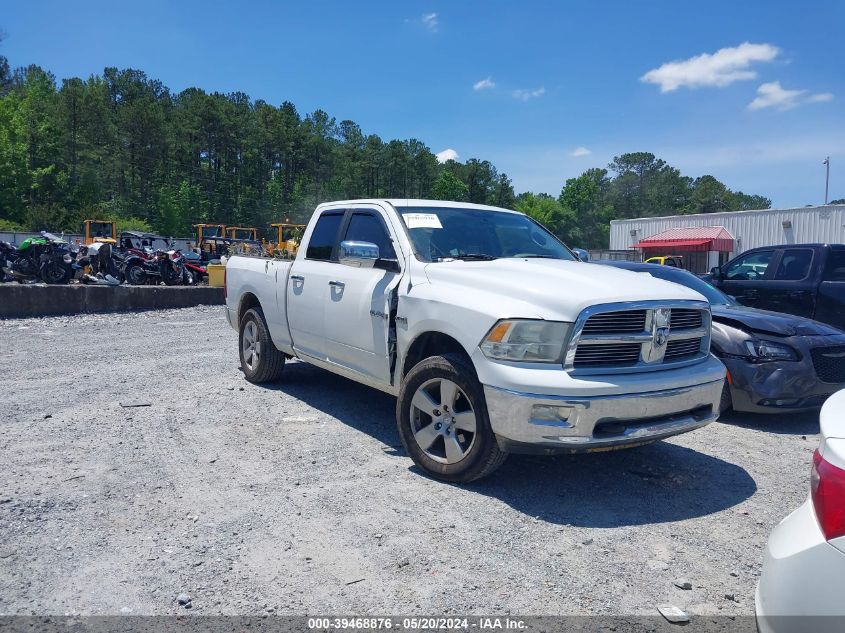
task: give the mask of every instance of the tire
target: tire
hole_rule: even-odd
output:
[[[181,272],[175,271],[168,265],[160,266],[160,274],[165,285],[169,286],[182,285],[183,281],[183,276]]]
[[[147,280],[147,274],[142,265],[137,263],[127,265],[124,271],[124,276],[127,282],[132,285],[144,285]]]
[[[277,349],[271,339],[261,308],[253,308],[246,311],[240,321],[239,328],[239,352],[241,367],[245,377],[250,383],[261,384],[278,380],[283,372],[285,361],[285,355]]]
[[[720,401],[719,408],[719,413],[720,415],[724,414],[728,412],[732,409],[732,397],[730,391],[730,387],[726,379],[723,384]]]
[[[505,461],[507,454],[499,448],[490,424],[483,389],[469,360],[458,354],[448,354],[424,359],[409,371],[403,382],[397,402],[396,416],[399,434],[404,447],[416,465],[434,478],[455,483],[464,483],[479,479],[493,472]]]
[[[41,266],[40,272],[40,276],[43,281],[48,284],[66,284],[69,280],[66,267],[57,261],[48,261]]]

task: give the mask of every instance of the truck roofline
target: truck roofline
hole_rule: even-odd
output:
[[[521,212],[510,209],[488,205],[484,205],[472,203],[437,200],[417,199],[375,198],[377,199],[359,199],[341,200],[322,203],[317,207],[317,211],[324,209],[351,204],[386,204],[392,206],[397,212],[401,209],[410,208],[465,208],[490,211],[503,212],[524,215]]]

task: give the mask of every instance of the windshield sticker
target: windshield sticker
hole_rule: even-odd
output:
[[[442,225],[437,215],[432,213],[403,213],[403,217],[408,228],[408,229],[421,228],[430,228],[443,229]]]

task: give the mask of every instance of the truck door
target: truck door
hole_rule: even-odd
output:
[[[379,259],[373,268],[336,265],[326,290],[328,298],[325,316],[325,336],[328,360],[383,383],[390,383],[391,354],[390,349],[391,298],[401,277],[397,243],[385,215],[378,209],[358,208],[352,210],[342,231],[341,241],[370,242],[379,247]]]
[[[814,261],[815,251],[810,248],[788,248],[783,251],[771,280],[765,281],[763,291],[757,305],[761,308],[811,318],[815,310],[817,280],[815,272],[819,265]]]
[[[845,331],[845,248],[839,247],[830,247],[824,267],[823,277],[818,289],[814,319],[834,326]]]
[[[338,234],[345,214],[345,210],[325,210],[317,219],[311,234],[307,239],[305,253],[300,252],[291,267],[287,287],[287,316],[294,348],[298,353],[315,358],[325,360],[326,356],[325,333],[325,314],[328,295],[329,282],[339,267],[335,258]]]
[[[718,285],[726,294],[734,296],[741,304],[753,307],[763,307],[758,304],[764,291],[767,276],[772,274],[769,268],[775,257],[776,249],[754,251],[747,253],[736,258],[725,266],[723,273],[723,277]]]

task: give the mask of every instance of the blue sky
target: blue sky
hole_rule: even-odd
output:
[[[176,91],[192,86],[223,92],[238,90],[274,104],[292,100],[303,114],[321,107],[339,120],[348,118],[385,138],[419,138],[437,152],[452,148],[460,158],[485,157],[511,176],[516,189],[558,193],[564,181],[625,151],[652,151],[689,175],[713,174],[734,189],[771,196],[775,206],[796,206],[823,201],[824,156],[831,155],[831,198],[845,197],[845,57],[841,43],[845,1],[771,2],[473,2],[468,0],[368,2],[101,2],[3,1],[0,27],[7,35],[0,48],[14,66],[36,63],[62,78],[100,73],[105,66],[138,67]]]

